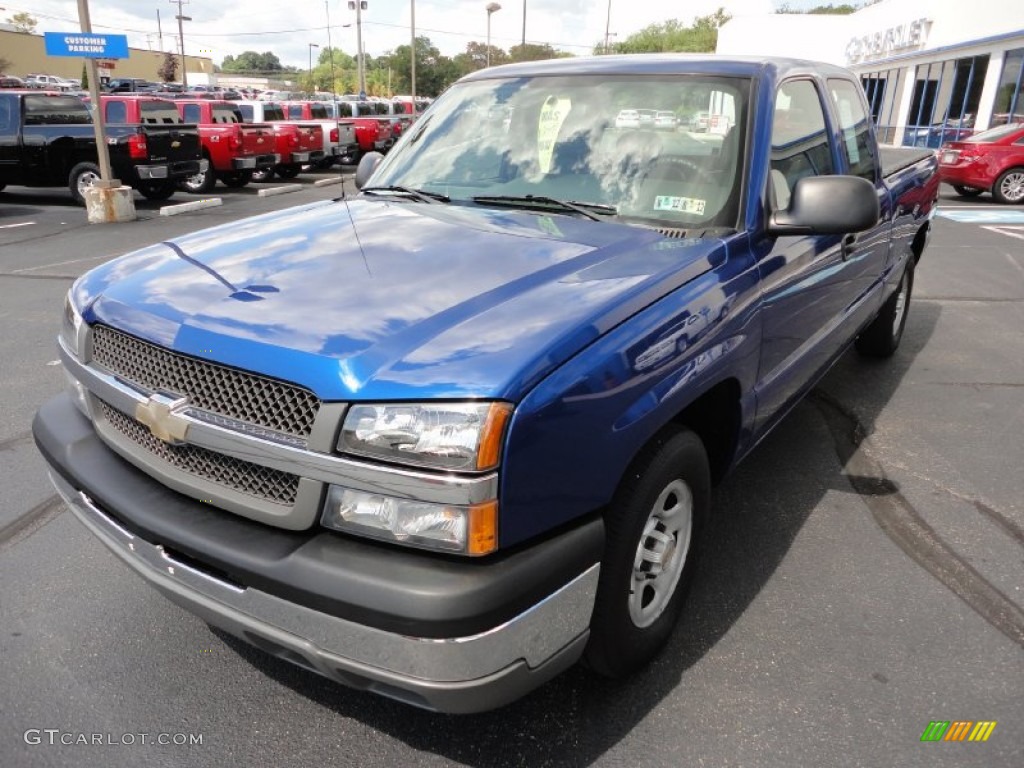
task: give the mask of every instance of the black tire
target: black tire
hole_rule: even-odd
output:
[[[5,183],[0,183],[0,191],[2,191],[5,189],[6,185]]]
[[[302,170],[301,164],[296,164],[282,164],[275,167],[275,172],[280,178],[288,180],[296,178]]]
[[[252,181],[259,183],[269,182],[274,176],[276,167],[272,166],[264,168],[253,170]]]
[[[992,190],[993,197],[999,202],[1005,204],[1017,204],[1024,203],[1024,167],[1014,167],[1003,172],[997,179]]]
[[[241,188],[249,184],[253,179],[254,171],[250,170],[243,170],[223,173],[219,176],[220,180],[228,187],[234,189]]]
[[[907,258],[907,263],[896,291],[888,298],[876,317],[858,337],[855,344],[859,353],[867,357],[888,358],[895,353],[901,341],[909,311],[914,279],[914,257],[911,253]]]
[[[155,201],[165,201],[173,196],[177,188],[177,183],[172,180],[155,181],[141,182],[136,189],[148,200]]]
[[[84,190],[92,185],[101,178],[100,169],[96,163],[84,162],[76,165],[71,169],[68,179],[68,186],[74,200],[77,204],[85,206]]]
[[[976,197],[982,194],[984,190],[978,188],[959,185],[953,185],[953,188],[957,195],[968,198]]]
[[[205,172],[201,172],[194,175],[180,179],[177,183],[177,188],[183,191],[194,194],[206,194],[213,190],[216,184],[217,178],[217,174],[211,164]]]
[[[700,439],[692,432],[677,426],[663,430],[636,458],[625,475],[605,516],[606,543],[584,662],[597,673],[610,677],[624,677],[650,661],[667,642],[680,614],[695,570],[701,537],[710,509],[710,472],[706,451]]]

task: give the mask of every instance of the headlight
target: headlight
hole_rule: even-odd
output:
[[[488,403],[467,402],[460,403],[354,405],[347,413],[338,447],[341,452],[383,459],[405,464],[452,470],[479,471],[494,469],[499,464],[501,443],[512,406],[507,403],[494,402]]]
[[[331,486],[321,523],[326,527],[413,546],[472,555],[485,555],[497,549],[497,500],[469,506],[447,505],[411,500]]]
[[[70,290],[65,298],[63,317],[60,335],[66,347],[77,357],[81,357],[82,352],[80,343],[84,327],[84,321],[73,300]]]

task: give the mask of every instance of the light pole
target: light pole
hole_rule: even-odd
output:
[[[612,0],[608,0],[606,20],[606,27],[604,45],[604,54],[608,54],[609,39],[610,33],[609,31],[610,27],[610,22],[611,4]]]
[[[359,80],[360,96],[365,95],[366,86],[363,47],[361,33],[361,11],[367,9],[368,4],[368,0],[349,0],[348,4],[349,10],[355,10],[356,14],[358,75]]]
[[[191,17],[182,15],[182,5],[187,4],[190,0],[168,0],[172,3],[178,4],[178,13],[176,16],[179,28],[179,36],[182,84],[184,90],[187,90],[187,79],[185,53],[185,47],[183,33],[183,21],[192,21]]]
[[[315,87],[313,83],[312,72],[312,50],[315,48],[319,49],[320,46],[317,44],[309,43],[309,81],[311,92],[315,92]]]
[[[487,16],[487,41],[486,62],[486,66],[490,67],[491,49],[491,18],[492,14],[500,10],[502,6],[496,2],[491,2],[486,6]]]
[[[521,44],[525,49],[526,25],[526,17],[527,7],[526,0],[523,0],[523,10],[522,33],[522,37]]]

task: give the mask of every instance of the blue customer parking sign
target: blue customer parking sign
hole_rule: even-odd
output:
[[[120,59],[129,57],[127,35],[74,32],[47,32],[44,34],[46,54],[52,56],[87,58]]]

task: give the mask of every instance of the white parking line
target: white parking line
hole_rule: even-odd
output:
[[[329,186],[331,185],[340,184],[344,182],[346,178],[338,176],[340,177],[335,177],[318,180],[314,182],[314,186],[319,187]]]
[[[37,222],[20,222],[22,223],[8,224],[4,225],[0,225],[0,229],[4,229],[21,227],[33,225]]]
[[[258,197],[266,197],[294,192],[303,189],[304,185],[300,184],[292,184],[281,186],[262,189],[258,191]]]
[[[60,266],[88,261],[104,260],[108,260],[112,257],[109,255],[97,256],[86,257],[54,263],[50,263],[14,270],[9,274],[24,274],[40,270],[49,269]]]
[[[1019,239],[1024,240],[1024,226],[1007,226],[982,226],[982,229],[1005,235]]]

